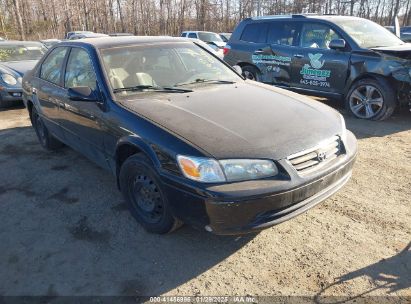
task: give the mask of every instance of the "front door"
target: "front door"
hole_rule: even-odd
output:
[[[69,88],[80,87],[89,87],[100,96],[94,68],[87,49],[73,47],[70,52],[65,71],[64,80],[64,86],[66,90],[66,97],[61,109],[62,126],[69,144],[75,149],[80,151],[93,161],[103,167],[107,168],[108,164],[106,160],[104,145],[104,138],[105,130],[103,121],[104,115],[102,104],[98,101],[78,101],[70,100],[67,92]]]
[[[293,55],[292,80],[292,86],[309,91],[316,91],[334,94],[341,94],[344,90],[349,68],[350,56],[349,46],[347,45],[345,50],[334,50],[327,47],[332,39],[341,39],[340,35],[327,24],[309,22],[303,24],[300,39],[299,46],[295,51]]]

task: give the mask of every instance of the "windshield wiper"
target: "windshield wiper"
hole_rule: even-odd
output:
[[[127,91],[142,91],[147,90],[159,92],[169,92],[182,93],[191,92],[193,91],[189,89],[170,87],[164,87],[149,85],[136,85],[138,86],[119,88],[117,88],[112,91],[115,93]]]
[[[199,83],[210,83],[210,82],[222,84],[233,84],[236,82],[234,81],[227,80],[211,79],[203,79],[199,78],[194,81],[185,83],[179,83],[175,85],[175,87],[185,85],[187,85]]]

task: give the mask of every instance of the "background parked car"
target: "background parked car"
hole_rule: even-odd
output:
[[[404,41],[405,42],[411,42],[411,27],[404,27],[400,29],[400,39]],[[384,26],[386,29],[395,34],[395,27],[393,26]]]
[[[356,17],[320,15],[289,15],[245,19],[238,25],[224,50],[224,60],[232,65],[240,65],[247,78],[314,95],[340,99],[345,99],[346,108],[356,117],[365,119],[382,120],[390,116],[398,104],[407,105],[411,102],[410,92],[411,88],[410,60],[411,45],[405,43],[396,36],[372,21]]]
[[[219,34],[223,41],[227,43],[230,38],[232,34],[233,33],[219,33]]]
[[[65,39],[70,39],[71,36],[79,34],[90,34],[94,32],[91,31],[70,31],[72,32],[68,32],[66,35]]]
[[[75,40],[89,38],[95,38],[108,37],[110,36],[106,34],[96,33],[82,33],[80,34],[75,34],[70,36],[69,40]]]
[[[22,101],[22,78],[27,71],[32,69],[40,58],[46,53],[47,49],[41,42],[17,41],[5,41],[0,44],[0,108],[10,106]]]
[[[223,49],[226,44],[221,37],[217,34],[212,32],[200,31],[186,31],[182,32],[181,37],[184,37],[193,39],[197,39],[201,40],[209,45],[209,46],[222,55],[223,53]]]

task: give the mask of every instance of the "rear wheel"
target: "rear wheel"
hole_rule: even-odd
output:
[[[128,158],[121,167],[119,176],[121,190],[125,199],[128,204],[130,211],[133,216],[148,232],[160,234],[168,233],[180,227],[182,223],[172,215],[167,198],[163,190],[162,184],[150,161],[142,155],[137,154]]]
[[[32,112],[31,119],[33,128],[34,128],[40,143],[43,148],[47,150],[56,150],[62,147],[63,145],[60,141],[50,134],[42,119],[35,108],[35,107],[32,108]]]
[[[391,116],[395,109],[396,105],[396,95],[394,90],[385,79],[381,79],[377,80],[373,79],[363,79],[354,83],[346,97],[346,107],[349,112],[357,118],[373,120],[384,120]]]
[[[242,67],[242,75],[247,79],[256,81],[260,81],[261,79],[261,74],[259,70],[255,67],[250,65],[245,65],[247,66]]]

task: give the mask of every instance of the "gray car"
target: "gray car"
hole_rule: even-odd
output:
[[[15,41],[3,41],[0,45],[0,108],[11,106],[22,101],[22,78],[27,71],[32,69],[40,58],[46,53],[47,49],[41,42]]]

